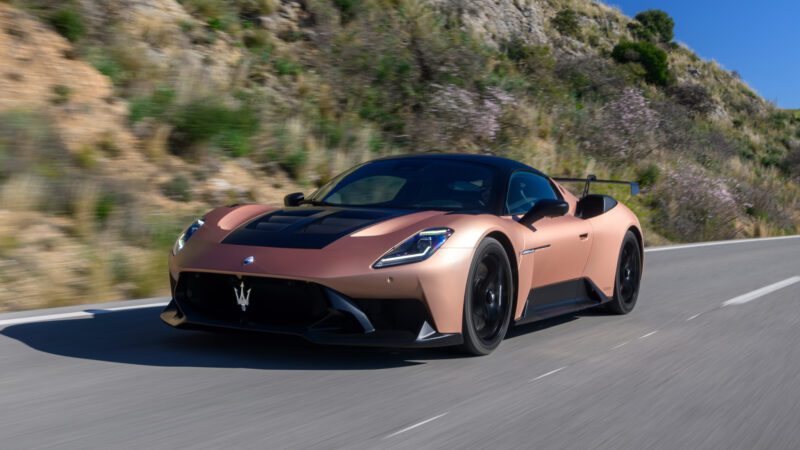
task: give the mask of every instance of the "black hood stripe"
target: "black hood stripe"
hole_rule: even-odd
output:
[[[320,249],[345,236],[377,223],[414,212],[406,210],[326,207],[295,207],[273,211],[254,219],[230,233],[221,243],[228,244],[284,248]]]

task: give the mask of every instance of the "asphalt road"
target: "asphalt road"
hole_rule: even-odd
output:
[[[408,351],[319,347],[291,338],[171,330],[158,320],[158,306],[111,311],[110,308],[147,305],[157,300],[0,315],[0,448],[343,448],[668,448],[800,448],[800,277],[800,238],[648,251],[643,286],[636,310],[629,316],[607,316],[595,311],[517,328],[492,356],[478,358],[459,357],[444,350]]]

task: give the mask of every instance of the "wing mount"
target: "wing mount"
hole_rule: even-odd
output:
[[[640,191],[639,184],[635,182],[615,180],[600,180],[594,175],[589,175],[584,178],[560,177],[553,177],[552,180],[560,182],[578,182],[585,183],[581,197],[581,198],[585,197],[589,194],[590,188],[592,183],[619,184],[628,185],[630,186],[632,196],[638,195]]]

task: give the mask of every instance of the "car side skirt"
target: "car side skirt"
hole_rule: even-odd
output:
[[[515,321],[515,324],[525,324],[566,314],[597,306],[611,300],[588,278],[580,278],[532,289],[529,293],[521,317]]]

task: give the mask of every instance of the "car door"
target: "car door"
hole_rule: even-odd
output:
[[[571,205],[570,210],[565,216],[541,219],[532,225],[526,235],[524,257],[534,258],[533,272],[529,274],[520,274],[520,276],[530,276],[532,293],[529,297],[529,306],[539,307],[551,303],[573,298],[578,294],[574,289],[577,285],[576,281],[581,279],[590,253],[592,240],[591,223],[574,216],[575,206]],[[523,215],[540,199],[562,199],[561,195],[546,177],[532,172],[521,171],[513,173],[510,178],[506,201],[506,210],[513,215]]]

